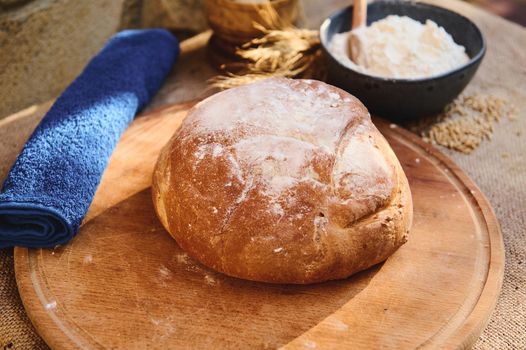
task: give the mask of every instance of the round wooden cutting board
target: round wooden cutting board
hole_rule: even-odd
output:
[[[68,245],[51,250],[15,249],[15,262],[17,282],[24,305],[39,334],[53,349],[222,349],[244,349],[285,347],[289,349],[367,349],[466,348],[476,340],[491,314],[501,287],[504,263],[503,244],[497,221],[487,201],[470,179],[447,158],[408,132],[380,120],[375,121],[397,154],[409,179],[414,201],[414,225],[408,242],[384,263],[345,280],[305,286],[273,285],[245,281],[227,277],[203,267],[190,259],[160,225],[153,210],[150,195],[151,174],[158,153],[176,129],[192,103],[170,106],[138,118],[123,136],[112,158],[81,231]]]

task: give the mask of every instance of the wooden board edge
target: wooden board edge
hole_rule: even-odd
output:
[[[14,262],[15,278],[24,309],[38,334],[39,334],[50,348],[55,349],[61,349],[84,348],[81,344],[82,340],[78,339],[78,343],[69,337],[57,337],[56,335],[64,332],[56,322],[50,322],[46,323],[46,327],[42,327],[39,322],[42,318],[53,319],[45,306],[47,302],[39,296],[37,289],[41,287],[31,274],[30,269],[32,263],[30,259],[31,253],[28,248],[16,246],[14,250]],[[198,99],[170,105],[164,105],[140,114],[133,121],[140,123],[143,118],[149,119],[157,117],[160,113],[175,112],[191,108],[201,100]],[[7,122],[12,122],[35,113],[40,113],[44,114],[51,107],[52,101],[34,106],[12,116]],[[30,251],[36,252],[39,250],[33,250]],[[28,305],[32,305],[31,309]]]
[[[490,243],[490,254],[488,271],[483,289],[475,306],[461,327],[452,335],[446,340],[444,345],[448,348],[463,349],[469,349],[474,345],[487,325],[495,309],[502,287],[505,268],[505,249],[500,225],[492,207],[489,201],[473,180],[450,158],[435,147],[427,143],[415,134],[405,129],[380,118],[374,118],[375,124],[380,123],[389,128],[423,149],[433,157],[444,163],[463,184],[470,189],[471,195],[475,199],[478,204],[483,216],[486,220]]]
[[[62,334],[63,330],[54,322],[47,322],[44,328],[41,324],[39,320],[51,318],[45,307],[46,301],[40,298],[36,289],[35,282],[30,270],[31,263],[29,249],[24,247],[17,247],[14,250],[14,261],[15,277],[21,300],[28,317],[39,335],[51,349],[69,349],[82,348],[70,338],[66,336],[61,337],[57,337],[56,334]]]

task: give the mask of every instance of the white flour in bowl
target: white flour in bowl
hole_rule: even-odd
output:
[[[434,22],[429,19],[423,24],[410,18],[392,15],[373,23],[371,26],[356,29],[351,32],[335,34],[332,39],[329,48],[333,56],[345,65],[355,70],[371,75],[390,78],[404,78],[408,79],[423,78],[441,74],[456,68],[470,61],[464,47],[456,44],[451,36]],[[352,38],[352,55],[349,59],[349,34]]]

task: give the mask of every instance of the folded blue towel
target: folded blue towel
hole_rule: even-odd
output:
[[[179,43],[169,32],[161,29],[146,30],[129,30],[118,33],[112,38],[97,56],[93,58],[81,74],[60,96],[38,126],[23,149],[5,181],[0,198],[0,248],[10,246],[51,247],[68,242],[77,232],[89,207],[111,154],[121,135],[138,111],[150,100],[160,87],[179,54]]]

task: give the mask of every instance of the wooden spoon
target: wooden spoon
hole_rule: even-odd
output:
[[[352,30],[362,27],[366,26],[367,14],[367,0],[354,0],[353,8],[352,23]],[[353,35],[351,30],[348,41],[348,49],[349,57],[353,58],[353,56],[356,57],[356,53],[353,54],[353,48],[355,49],[360,45],[357,42],[357,38]]]
[[[362,26],[366,26],[367,14],[367,0],[354,0],[353,10],[352,23],[352,28],[353,30]]]

